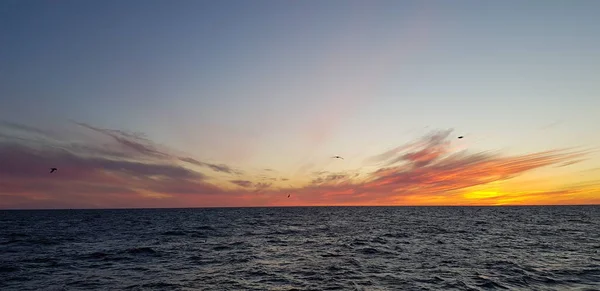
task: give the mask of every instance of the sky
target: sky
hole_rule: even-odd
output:
[[[0,209],[366,205],[513,205],[600,204],[600,30],[600,1],[270,1],[114,0],[54,1],[8,0],[0,2]]]

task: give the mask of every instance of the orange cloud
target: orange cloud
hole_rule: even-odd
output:
[[[553,165],[563,167],[586,159],[588,151],[554,150],[517,156],[507,156],[491,152],[471,153],[467,151],[455,152],[452,148],[451,131],[434,132],[421,139],[367,159],[371,163],[378,165],[378,169],[367,173],[359,169],[340,172],[317,172],[305,178],[309,183],[295,188],[287,187],[295,181],[265,175],[276,171],[261,171],[253,176],[249,172],[235,169],[225,164],[209,163],[190,157],[173,154],[171,150],[156,145],[143,136],[122,131],[101,129],[83,124],[78,124],[95,137],[86,141],[80,135],[67,142],[41,129],[10,123],[0,123],[0,208],[69,208],[243,206],[294,205],[494,205],[517,204],[600,204],[598,184],[581,185],[557,189],[520,190],[515,188],[494,189],[493,184],[509,182],[514,178],[540,168]],[[49,167],[59,167],[58,173],[49,174]],[[226,175],[220,178],[215,174]]]

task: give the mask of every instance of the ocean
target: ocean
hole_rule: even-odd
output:
[[[600,206],[533,207],[311,207],[87,210],[38,210],[0,211],[0,290],[331,290],[600,290]]]

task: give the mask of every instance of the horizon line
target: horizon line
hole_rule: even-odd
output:
[[[490,208],[501,207],[567,207],[596,206],[600,206],[600,204],[525,204],[511,205],[505,204],[507,205],[337,205],[293,206],[216,206],[194,207],[134,207],[112,208],[8,208],[4,209],[0,208],[0,211],[26,211],[49,210],[166,210],[189,209],[232,209],[255,208],[296,208],[329,207],[333,208],[368,207],[413,207],[411,208],[420,207],[486,207]]]

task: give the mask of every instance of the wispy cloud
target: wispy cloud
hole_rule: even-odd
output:
[[[193,158],[187,157],[178,157],[179,160],[198,166],[207,167],[211,169],[216,172],[220,172],[230,174],[236,174],[240,175],[244,173],[243,172],[239,170],[234,169],[231,167],[227,165],[223,164],[215,164],[203,162],[197,160]]]
[[[229,181],[232,183],[242,187],[252,187],[252,186],[254,183],[250,181],[244,180],[231,180],[233,181]]]
[[[77,124],[83,127],[94,131],[111,137],[120,145],[124,148],[131,150],[145,156],[156,157],[162,158],[169,157],[169,155],[159,150],[153,145],[151,141],[144,137],[142,134],[130,133],[120,130],[114,130],[98,128],[87,124],[78,122]]]
[[[100,193],[105,195],[119,193],[121,200],[125,197],[168,197],[179,194],[196,194],[209,195],[226,193],[220,187],[208,182],[209,176],[205,173],[180,165],[177,161],[191,162],[216,172],[237,173],[230,166],[200,162],[192,158],[185,158],[170,154],[168,150],[158,146],[142,135],[129,133],[119,130],[107,130],[81,123],[76,124],[90,131],[110,138],[107,142],[97,143],[97,139],[90,139],[80,136],[71,137],[76,141],[58,142],[54,140],[35,141],[19,138],[30,133],[44,134],[43,130],[27,126],[18,126],[14,124],[1,123],[0,131],[6,138],[0,141],[0,159],[2,163],[0,170],[0,195],[9,197],[22,196],[38,199],[33,197],[46,197],[44,201],[64,200],[66,204],[84,193],[91,195],[86,199],[97,200]],[[57,167],[59,171],[53,174],[48,173],[51,167]],[[0,207],[5,207],[9,199],[5,198]]]
[[[579,163],[585,161],[585,159],[580,159],[578,160],[568,161],[564,163],[558,165],[555,167],[563,167],[568,166]]]
[[[551,123],[546,124],[540,127],[539,129],[542,130],[546,130],[555,128],[559,126],[565,122],[561,120],[558,120]]]
[[[258,182],[259,183],[255,183],[254,186],[258,190],[260,191],[261,190],[268,188],[272,186],[272,183]]]
[[[19,132],[24,133],[31,133],[40,135],[45,136],[50,136],[48,132],[28,125],[15,123],[8,121],[4,120],[0,120],[0,127],[3,127],[8,129],[12,129]]]
[[[230,167],[224,164],[215,164],[205,163],[207,167],[211,168],[213,170],[218,172],[222,172],[231,174],[236,173],[240,174],[242,172],[235,170],[234,170]]]
[[[367,159],[367,161],[382,164],[380,168],[367,174],[365,178],[357,181],[356,177],[350,178],[345,174],[317,173],[319,177],[312,180],[312,184],[303,190],[313,203],[334,203],[339,202],[377,204],[395,204],[407,197],[443,197],[463,199],[456,194],[468,191],[471,187],[486,185],[493,182],[509,180],[527,173],[533,170],[552,165],[564,165],[579,162],[585,159],[589,151],[553,150],[517,156],[506,156],[496,152],[486,152],[470,153],[466,151],[452,152],[450,130],[434,132],[417,141],[398,147]],[[451,199],[445,199],[446,203]]]
[[[241,171],[236,170],[229,166],[224,164],[216,164],[199,161],[196,159],[189,157],[181,157],[168,153],[167,149],[159,147],[150,140],[142,133],[131,133],[126,131],[120,130],[104,129],[96,127],[83,123],[76,122],[78,125],[96,132],[113,138],[116,143],[120,145],[123,149],[131,151],[144,157],[178,160],[198,166],[209,168],[216,172],[220,172],[230,174],[241,174]]]
[[[552,166],[565,166],[586,160],[588,152],[569,149],[560,149],[509,157],[498,152],[483,152],[453,151],[450,130],[436,131],[420,139],[369,158],[367,162],[379,165],[376,170],[367,173],[360,169],[335,172],[317,171],[305,186],[295,186],[293,199],[286,199],[290,189],[277,184],[288,179],[264,175],[277,171],[261,169],[253,176],[244,176],[243,172],[224,164],[204,162],[195,158],[175,154],[166,147],[158,146],[145,136],[118,130],[108,130],[80,123],[81,128],[108,138],[105,143],[86,142],[81,136],[69,141],[36,140],[37,142],[21,138],[29,133],[44,134],[42,129],[0,122],[0,162],[0,208],[25,207],[54,207],[58,205],[65,207],[155,207],[249,205],[256,203],[271,205],[291,203],[303,205],[352,205],[454,203],[517,204],[529,201],[593,201],[600,202],[588,191],[598,191],[597,187],[586,186],[525,192],[496,193],[492,195],[463,195],[493,182],[506,181],[543,167]],[[238,175],[235,179],[220,180],[200,170],[204,168],[213,172]],[[59,167],[59,173],[49,174],[49,167]],[[227,187],[228,183],[239,187]]]
[[[148,176],[167,177],[186,179],[192,178],[197,179],[202,179],[205,175],[173,164],[163,163],[146,163],[138,161],[126,160],[117,160],[109,158],[88,157],[82,156],[65,149],[41,148],[33,148],[26,146],[15,144],[2,144],[0,147],[0,155],[2,158],[2,167],[0,167],[0,175],[7,177],[20,178],[47,178],[48,171],[50,167],[59,167],[61,171],[61,177],[69,177],[75,179],[96,173],[100,171],[125,174],[132,177],[144,177]]]
[[[262,191],[263,190],[268,188],[272,186],[272,183],[258,182],[254,182],[246,180],[231,180],[230,182],[241,187],[246,188],[254,188],[254,192]]]
[[[318,178],[313,179],[311,183],[314,185],[320,185],[324,183],[329,183],[342,181],[346,181],[349,179],[349,175],[342,173],[329,174],[325,172],[326,174],[327,175],[316,177]]]

